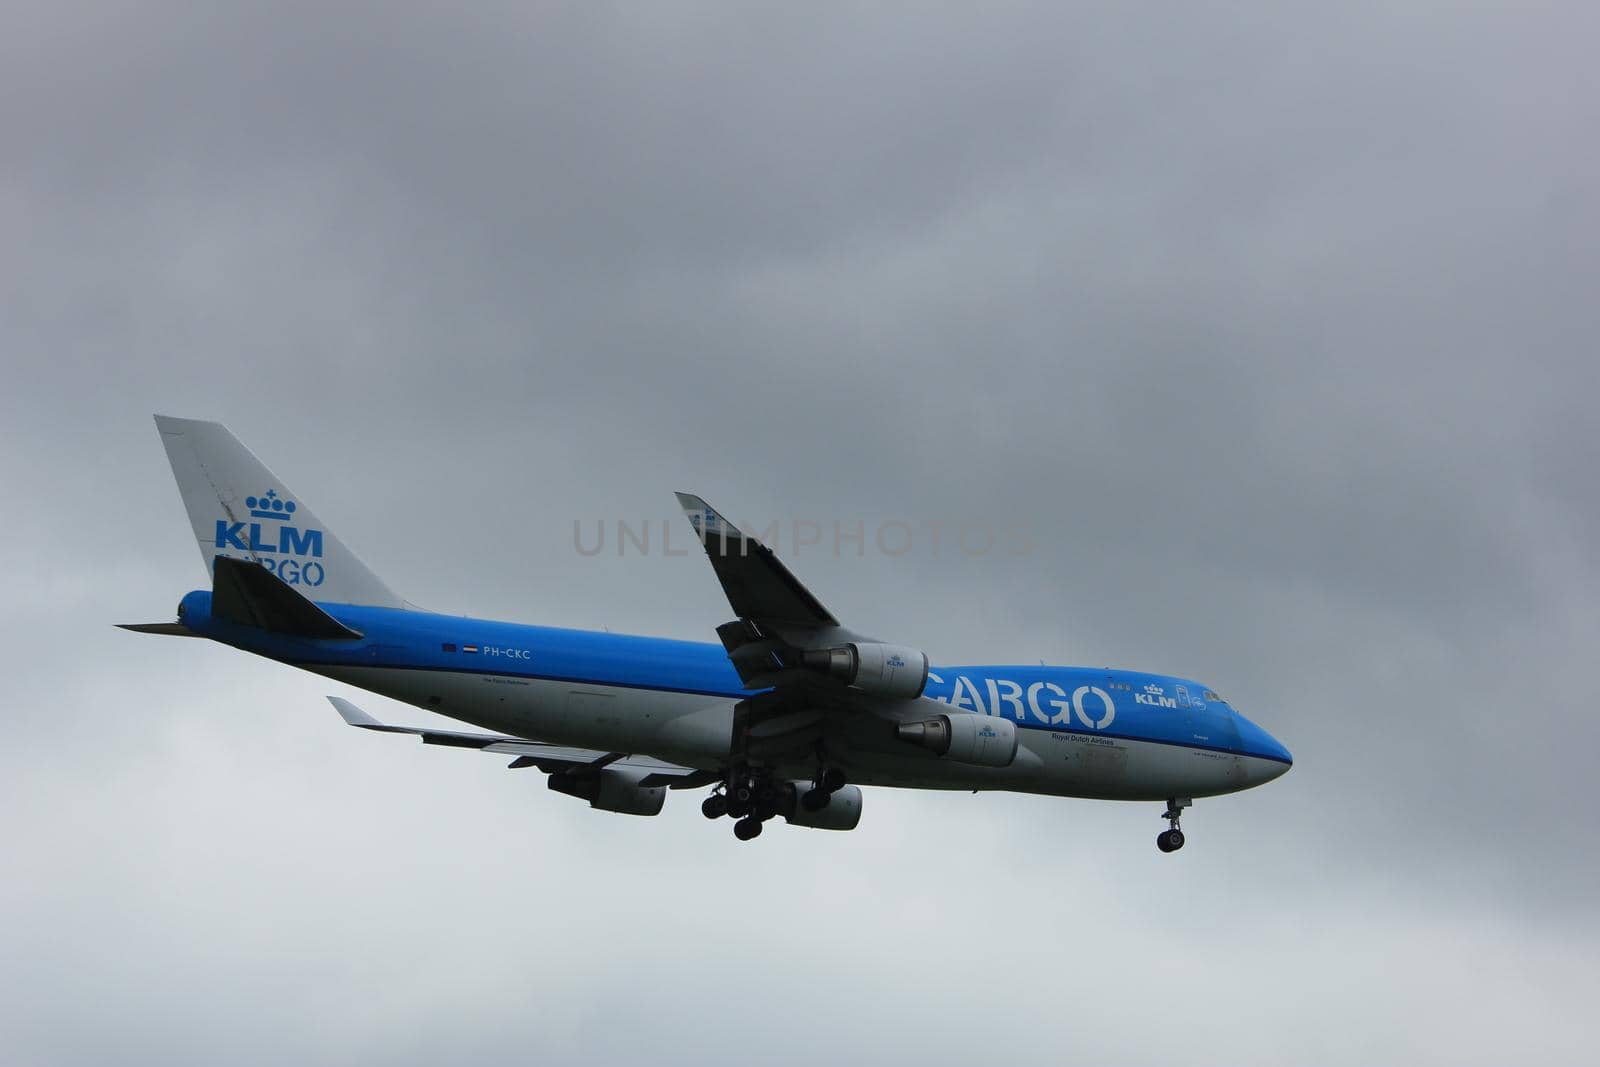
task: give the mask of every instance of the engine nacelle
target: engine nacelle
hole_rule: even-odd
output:
[[[910,647],[873,643],[851,643],[839,647],[804,651],[801,662],[808,668],[838,679],[865,692],[890,698],[915,699],[921,695],[928,679],[929,667],[927,656],[919,650]]]
[[[786,789],[787,801],[780,813],[790,825],[840,831],[853,830],[858,824],[861,816],[863,801],[861,790],[856,786],[847,784],[830,794],[828,804],[819,811],[809,811],[798,800],[811,787],[810,783],[794,782]]]
[[[666,787],[644,787],[639,782],[651,772],[645,770],[607,766],[595,771],[559,772],[549,775],[548,786],[552,790],[588,801],[592,808],[619,813],[642,816],[657,816],[663,809]]]
[[[1017,727],[1008,719],[972,713],[940,716],[920,722],[899,724],[895,734],[900,740],[926,748],[941,756],[960,762],[982,766],[999,767],[1008,766],[1014,761],[1018,746]]]

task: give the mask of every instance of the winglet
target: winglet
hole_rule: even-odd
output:
[[[341,717],[348,725],[370,729],[382,729],[386,726],[349,701],[336,696],[327,697]]]
[[[740,541],[744,540],[744,535],[725,518],[698,495],[676,491],[675,495],[691,525],[704,544],[709,537],[716,536],[729,540]]]

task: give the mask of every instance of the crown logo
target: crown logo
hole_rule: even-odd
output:
[[[252,516],[283,521],[290,519],[296,509],[296,505],[293,501],[280,498],[275,490],[269,489],[263,496],[246,496],[245,503]]]
[[[1160,695],[1165,692],[1161,686],[1153,684],[1149,684],[1144,687],[1145,693],[1152,695]]]

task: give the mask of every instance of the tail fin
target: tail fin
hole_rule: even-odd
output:
[[[221,556],[255,561],[312,599],[328,602],[394,607],[407,606],[300,501],[221,423],[156,415],[156,421],[208,572],[215,570],[214,560]]]

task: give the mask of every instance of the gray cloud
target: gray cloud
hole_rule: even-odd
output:
[[[430,1061],[524,1054],[554,1061],[816,1059],[818,1034],[846,1060],[1166,1063],[1181,1055],[1255,1062],[1584,1060],[1597,933],[1589,892],[1598,840],[1582,791],[1597,737],[1584,670],[1596,646],[1596,269],[1594,14],[1567,3],[1500,11],[1432,5],[959,8],[542,5],[190,7],[14,5],[0,16],[0,322],[7,610],[0,615],[11,713],[0,821],[15,876],[0,885],[0,1034],[16,1062]],[[794,568],[851,625],[925,645],[937,660],[1118,663],[1203,676],[1291,745],[1298,766],[1270,788],[1197,806],[1179,863],[1154,853],[1155,809],[1024,797],[876,793],[856,835],[786,834],[740,849],[680,801],[654,824],[597,815],[487,761],[344,731],[320,702],[326,683],[218,648],[137,638],[105,624],[164,616],[200,575],[149,412],[222,418],[407,596],[440,610],[703,639],[727,609],[701,559],[575,554],[572,521],[670,516],[672,488],[695,489],[736,517],[1023,521],[1036,542],[1027,559],[799,555]]]

